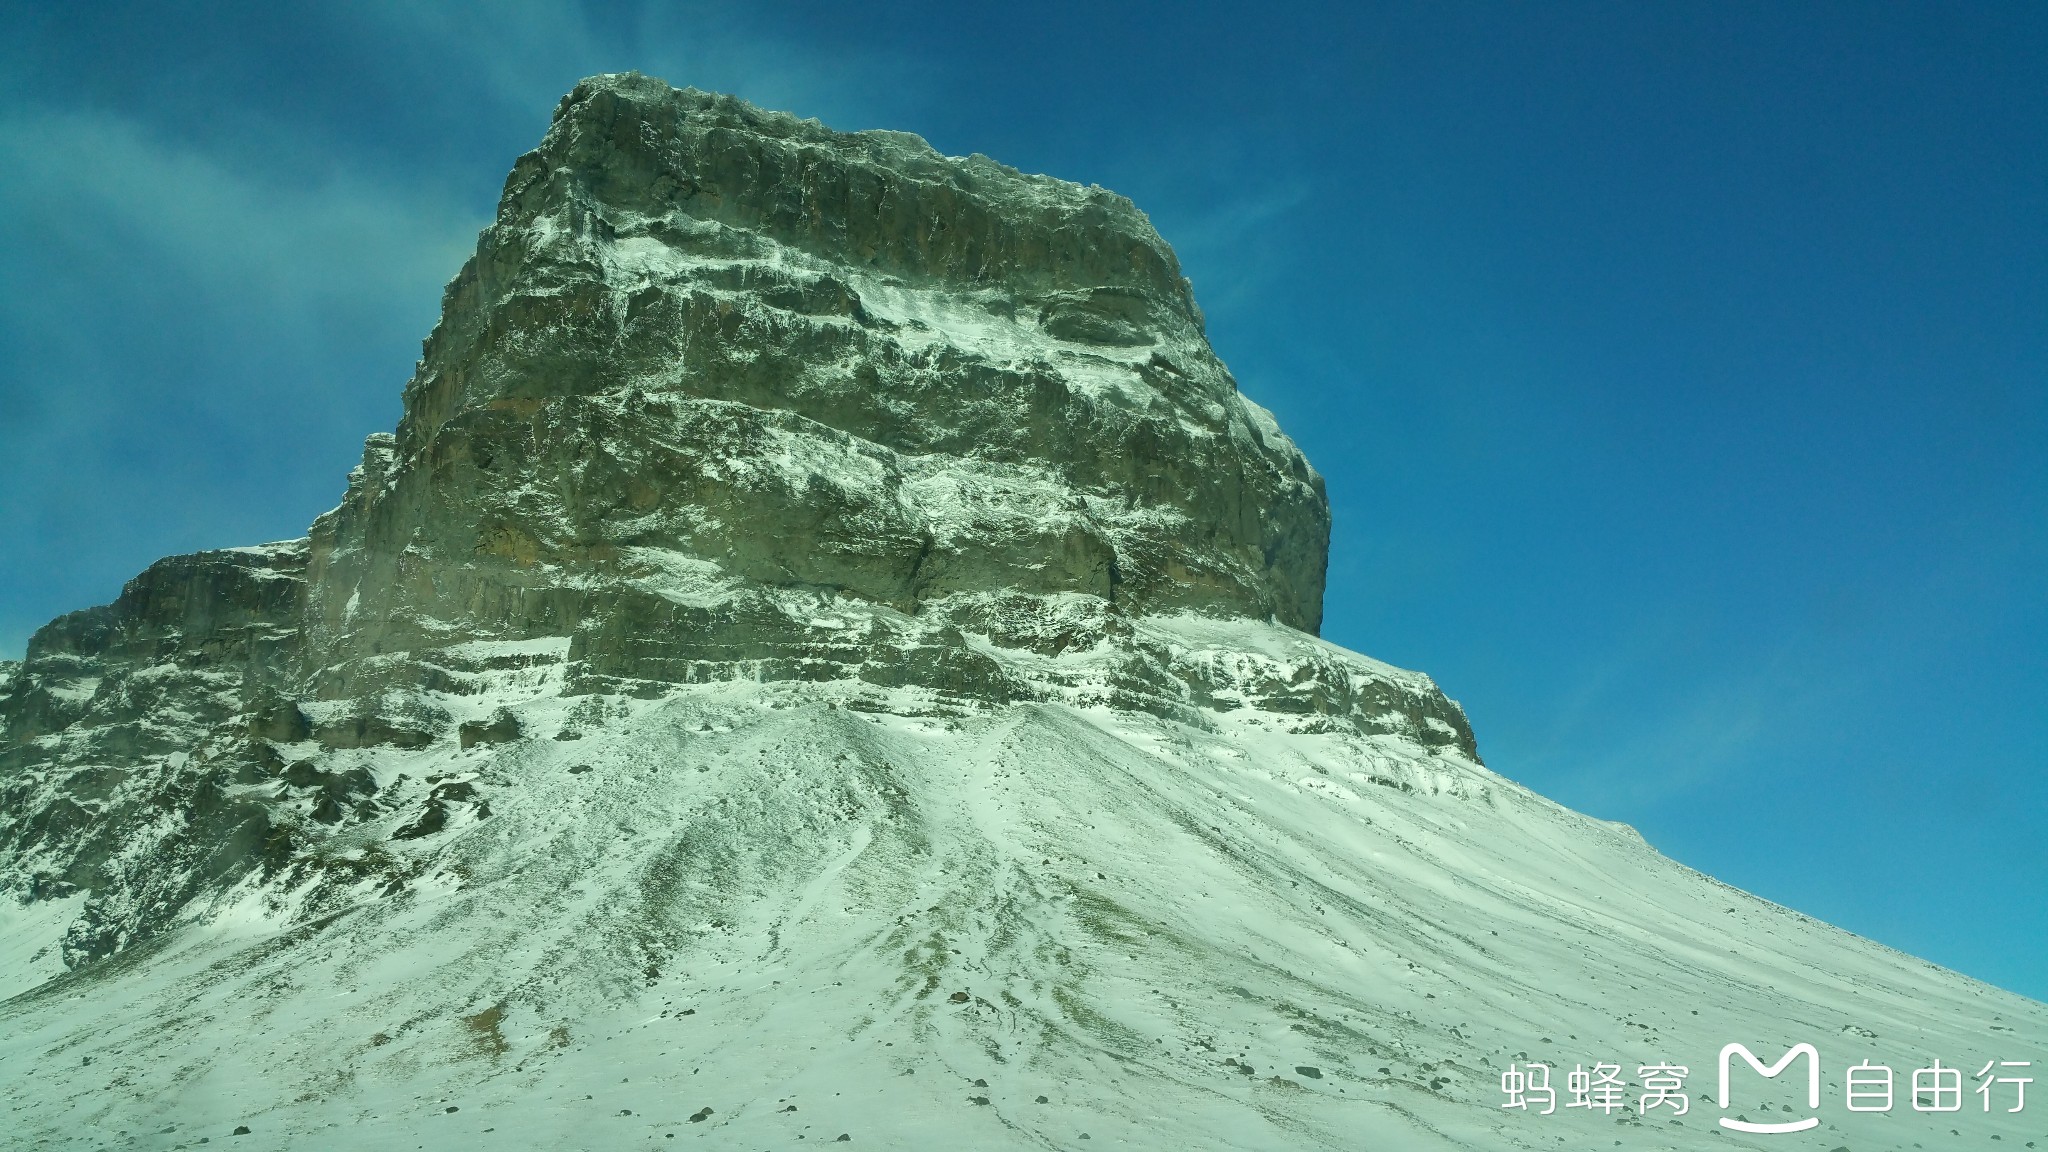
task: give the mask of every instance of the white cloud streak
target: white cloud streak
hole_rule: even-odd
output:
[[[463,2],[429,5],[380,0],[353,10],[374,36],[420,43],[430,57],[458,63],[482,78],[500,102],[519,109],[548,108],[583,75],[635,69],[676,85],[735,94],[763,106],[819,118],[840,130],[882,126],[935,95],[926,78],[930,72],[905,59],[869,50],[834,50],[828,57],[815,46],[761,27],[761,14],[732,5],[709,3],[643,3],[601,27],[584,6],[559,0],[516,0],[506,3]]]
[[[0,161],[9,176],[0,186],[0,207],[13,230],[34,231],[17,239],[90,260],[130,265],[150,260],[214,296],[217,303],[317,325],[324,314],[393,298],[416,298],[448,279],[471,248],[483,220],[414,190],[337,176],[310,183],[252,166],[244,156],[211,152],[155,136],[136,123],[112,115],[40,110],[0,117]],[[0,309],[38,308],[36,300],[9,296]]]

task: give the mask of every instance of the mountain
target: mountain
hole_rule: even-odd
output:
[[[1128,200],[882,132],[848,133],[630,74],[589,78],[564,99],[540,148],[521,158],[407,385],[397,433],[371,435],[341,502],[302,539],[160,560],[106,605],[53,620],[0,677],[0,1094],[13,1147],[793,1148],[819,1141],[905,1149],[1892,1148],[2048,1138],[2041,1112],[1980,1111],[1969,1073],[1985,1062],[2048,1060],[2048,1010],[1721,885],[1660,856],[1630,829],[1564,810],[1485,767],[1464,712],[1430,681],[1318,640],[1330,517],[1320,476],[1218,361],[1172,251]],[[1504,1109],[1502,1073],[1549,1065],[1686,1066],[1686,1110]],[[1899,1069],[1963,1064],[1965,1112],[1849,1112],[1844,1069],[1865,1057]],[[1752,1077],[1725,1113],[1713,1098],[1716,1055],[1735,1040],[1770,1058],[1803,1041],[1819,1049],[1828,1099]],[[1798,1135],[1744,1135],[1768,1109],[1820,1118]]]

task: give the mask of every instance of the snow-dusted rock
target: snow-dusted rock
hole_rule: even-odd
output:
[[[1012,171],[985,158],[949,159],[900,132],[845,133],[630,74],[589,80],[566,97],[542,146],[514,166],[495,222],[453,284],[411,384],[396,438],[373,437],[346,501],[313,529],[313,613],[327,654],[345,660],[461,639],[573,634],[584,676],[671,682],[720,675],[852,675],[866,658],[877,620],[940,637],[958,598],[998,593],[1089,597],[1122,615],[1189,610],[1267,618],[1313,632],[1319,624],[1329,519],[1320,479],[1268,415],[1243,398],[1211,350],[1176,259],[1139,210],[1118,195]]]

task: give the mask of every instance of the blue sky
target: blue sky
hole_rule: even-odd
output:
[[[1181,253],[1224,359],[1327,474],[1336,517],[1326,635],[1435,677],[1467,706],[1492,766],[1582,810],[1632,823],[1667,854],[1741,887],[2011,989],[2048,999],[2048,82],[2048,7],[2037,4],[1052,5],[596,4],[341,4],[311,15],[280,5],[18,4],[0,7],[0,656],[55,613],[105,600],[157,555],[296,535],[338,497],[364,434],[396,423],[399,389],[513,158],[537,143],[556,100],[583,74],[632,68],[853,128],[884,127],[1131,195]]]

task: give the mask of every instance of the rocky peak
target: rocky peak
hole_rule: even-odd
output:
[[[621,592],[676,604],[752,596],[768,616],[814,617],[821,599],[856,613],[951,618],[997,596],[1082,598],[1116,614],[1185,610],[1273,619],[1313,633],[1320,621],[1329,516],[1320,478],[1264,411],[1243,398],[1211,349],[1174,255],[1134,205],[1103,190],[1020,173],[983,158],[947,158],[902,132],[846,133],[631,74],[588,79],[565,99],[542,146],[516,163],[494,222],[454,283],[412,382],[396,441],[373,441],[347,503],[314,531],[316,610],[329,635],[353,654],[444,641],[450,629],[508,637],[593,629]]]

